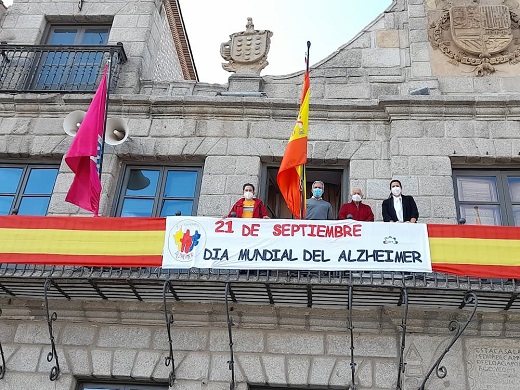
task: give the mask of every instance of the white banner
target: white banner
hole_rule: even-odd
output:
[[[229,218],[221,219],[206,217],[188,217],[178,216],[166,218],[166,232],[162,267],[182,269],[193,268],[236,269],[324,270],[345,270],[431,272],[431,261],[426,224],[369,222],[362,222],[351,220],[328,221],[324,220],[314,221],[300,220]]]

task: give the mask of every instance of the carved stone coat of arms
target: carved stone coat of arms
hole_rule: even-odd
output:
[[[255,75],[259,75],[261,70],[265,68],[268,64],[267,59],[267,55],[269,51],[272,32],[268,30],[255,30],[253,25],[252,18],[248,18],[248,22],[246,26],[246,31],[231,34],[229,41],[221,44],[220,50],[221,56],[229,62],[221,64],[225,70],[239,74]]]
[[[478,76],[488,75],[496,71],[495,65],[507,63],[514,64],[518,63],[520,56],[520,41],[519,18],[507,5],[466,5],[464,6],[452,6],[443,10],[441,17],[432,23],[429,28],[430,40],[433,46],[441,50],[446,56],[450,58],[450,62],[456,65],[463,64],[474,66],[475,71]]]

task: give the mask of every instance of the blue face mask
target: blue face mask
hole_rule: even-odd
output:
[[[313,196],[318,198],[322,196],[323,194],[323,189],[319,188],[315,188],[312,190]]]

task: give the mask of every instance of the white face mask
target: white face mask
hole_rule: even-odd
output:
[[[249,200],[253,198],[254,196],[255,195],[251,192],[244,192],[244,198],[247,200]]]
[[[399,187],[392,187],[391,191],[394,196],[399,196],[401,193],[401,188]]]
[[[361,199],[361,195],[357,194],[353,194],[352,196],[352,200],[355,202],[360,202],[362,198]]]

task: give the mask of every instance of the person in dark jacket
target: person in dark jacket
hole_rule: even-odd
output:
[[[390,183],[390,188],[391,192],[389,198],[383,201],[382,208],[383,222],[409,222],[413,223],[417,222],[419,215],[418,209],[414,199],[412,196],[407,196],[402,194],[402,186],[400,180],[392,180]]]
[[[254,185],[250,183],[243,184],[243,190],[244,194],[243,197],[236,202],[231,209],[227,217],[248,218],[261,218],[268,219],[269,217],[266,209],[262,201],[255,197],[255,189]]]

